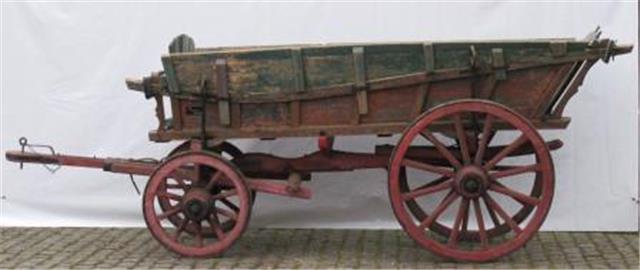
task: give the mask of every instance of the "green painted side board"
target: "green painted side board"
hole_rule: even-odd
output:
[[[541,63],[556,61],[560,58],[585,54],[588,48],[585,42],[566,40],[549,39],[532,41],[468,42],[440,42],[418,43],[324,45],[285,47],[254,47],[234,50],[233,48],[202,50],[186,53],[173,53],[163,57],[163,63],[170,90],[185,94],[198,94],[199,78],[205,78],[215,82],[214,61],[219,58],[227,58],[228,68],[229,91],[232,96],[251,96],[278,92],[291,93],[298,91],[301,87],[301,77],[304,84],[304,91],[316,91],[320,88],[355,83],[353,47],[363,47],[366,78],[372,80],[427,71],[431,67],[435,71],[451,69],[470,69],[472,53],[471,46],[475,48],[477,61],[488,65],[492,63],[492,50],[498,48],[502,49],[506,65],[517,63]],[[567,42],[566,54],[562,56],[554,55],[550,43]],[[209,84],[211,93],[215,93],[214,84]],[[431,45],[425,51],[425,44]],[[431,58],[434,63],[427,63]]]

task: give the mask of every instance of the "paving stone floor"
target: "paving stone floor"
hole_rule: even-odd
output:
[[[639,268],[638,233],[589,233],[541,232],[522,249],[495,262],[479,264],[453,262],[438,257],[420,248],[400,230],[344,230],[304,229],[250,229],[242,237],[222,258],[200,259],[182,258],[166,250],[143,228],[0,228],[0,268],[76,268],[80,269],[101,268],[151,268],[155,269],[174,268],[296,268],[300,269],[353,268],[369,269],[374,268],[484,268],[488,269],[539,268],[597,268],[601,269],[616,268]]]

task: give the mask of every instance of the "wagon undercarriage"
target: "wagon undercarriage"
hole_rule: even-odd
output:
[[[394,147],[393,145],[376,145],[374,154],[347,152],[333,149],[333,137],[319,137],[318,142],[318,151],[296,158],[287,158],[265,153],[243,153],[233,157],[232,162],[247,178],[249,188],[256,191],[278,195],[310,199],[312,193],[308,189],[301,193],[293,192],[301,188],[301,181],[309,181],[313,172],[326,172],[349,171],[364,169],[386,169]],[[21,164],[28,163],[101,169],[107,172],[145,176],[150,176],[163,160],[147,159],[104,158],[67,155],[58,153],[47,154],[23,150],[30,147],[25,138],[22,151],[7,151],[6,156],[7,160]],[[406,157],[416,161],[439,166],[447,166],[450,162],[441,155],[437,148],[433,146],[412,146],[407,150]],[[525,145],[514,150],[508,155],[512,157],[529,155],[534,152],[530,145]],[[506,146],[491,146],[485,150],[488,156],[493,156],[505,149]],[[562,144],[561,140],[553,140],[546,143],[547,147],[552,151],[560,148]],[[458,146],[446,148],[457,160],[462,158]],[[187,141],[176,149],[186,150],[185,146],[190,147],[195,141]],[[230,145],[227,141],[220,144]],[[214,149],[219,147],[214,146],[207,149]],[[470,154],[475,154],[477,150],[473,150]],[[288,183],[282,185],[283,180]]]
[[[215,140],[210,144],[197,139],[187,141],[176,148],[164,160],[144,160],[71,156],[58,154],[43,154],[23,151],[30,148],[26,141],[21,141],[24,150],[6,152],[7,159],[14,162],[72,166],[96,168],[115,173],[150,176],[145,193],[145,220],[156,238],[171,249],[187,256],[209,256],[223,251],[237,238],[248,221],[250,209],[257,192],[296,198],[311,199],[312,192],[301,184],[316,172],[381,168],[390,171],[389,193],[395,213],[416,240],[442,255],[469,260],[484,260],[488,255],[483,253],[510,252],[514,247],[512,242],[536,231],[539,224],[529,222],[530,216],[546,214],[549,206],[542,204],[552,196],[541,191],[552,179],[552,166],[549,158],[545,163],[536,161],[548,157],[548,150],[559,149],[563,145],[559,139],[543,143],[535,130],[523,119],[504,107],[486,102],[469,100],[451,103],[431,112],[450,119],[451,134],[429,132],[427,117],[412,127],[421,129],[417,134],[405,133],[398,146],[378,145],[374,153],[353,153],[333,149],[333,137],[319,137],[318,151],[296,158],[285,158],[263,153],[243,153],[228,142]],[[491,143],[498,130],[492,127],[498,119],[522,129],[518,138],[504,145],[496,145]],[[497,180],[529,173],[530,188],[523,193],[502,184]],[[443,191],[447,194],[435,209],[427,210],[421,207],[418,201]],[[454,223],[450,225],[440,217],[455,200],[460,200]],[[470,113],[483,118],[481,129],[464,126],[461,117]],[[493,199],[489,191],[509,197],[519,207],[506,211],[500,205],[506,201]],[[503,159],[537,156],[527,164],[498,165]],[[417,182],[411,169],[424,174]],[[472,217],[470,205],[480,213]],[[428,144],[414,145],[416,140],[424,140]],[[480,112],[465,111],[476,106]],[[182,233],[187,240],[177,240]],[[428,228],[429,234],[421,233]]]

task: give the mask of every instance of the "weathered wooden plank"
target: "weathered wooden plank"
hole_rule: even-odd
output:
[[[352,48],[341,47],[335,48],[307,48],[303,49],[305,64],[305,71],[307,86],[312,91],[325,87],[344,84],[349,84],[354,82],[354,73],[352,52]]]
[[[180,91],[176,78],[176,73],[172,62],[172,58],[169,56],[163,56],[161,59],[165,73],[168,88],[171,93],[179,93]]]
[[[287,103],[261,103],[259,104],[243,104],[241,115],[243,123],[242,128],[251,128],[274,127],[288,127],[290,122],[289,107]],[[262,138],[273,138],[269,136],[259,136]]]
[[[296,92],[302,80],[310,92],[337,85],[354,84],[355,72],[353,66],[352,47],[335,45],[319,46],[315,45],[296,48],[300,50],[302,65],[294,64],[291,47],[284,46],[276,46],[266,49],[259,47],[254,49],[211,51],[200,51],[172,55],[167,69],[173,68],[178,76],[169,76],[172,70],[167,70],[168,78],[178,78],[176,83],[169,82],[171,89],[179,89],[183,92],[197,94],[197,80],[203,76],[212,79],[213,74],[206,74],[207,66],[221,55],[228,59],[230,90],[231,96],[251,98],[255,96]],[[587,54],[603,55],[595,50],[585,50],[585,43],[573,42],[567,43],[567,54],[562,57],[554,57],[549,50],[549,45],[552,39],[538,42],[466,43],[450,43],[442,42],[432,43],[434,70],[448,71],[454,69],[464,70],[469,68],[469,45],[475,46],[480,61],[491,62],[491,50],[497,43],[504,51],[504,58],[510,61],[509,65],[540,63],[547,63],[551,61],[563,61],[569,58],[583,58]],[[429,61],[425,56],[424,43],[368,44],[360,46],[368,52],[365,56],[367,81],[387,78],[426,71]],[[295,70],[300,70],[297,66],[302,66],[303,75]]]
[[[385,91],[372,91],[368,92],[368,106],[369,110],[366,115],[360,115],[359,123],[377,123],[403,121],[410,119],[416,119],[413,115],[413,109],[416,105],[416,94],[420,87],[420,85],[416,85],[414,86],[396,89],[392,89]]]
[[[289,127],[285,126],[259,127],[250,127],[238,129],[215,127],[207,128],[207,137],[224,139],[227,138],[261,138],[298,137],[321,136],[352,135],[375,134],[395,134],[400,133],[405,130],[409,122],[391,122],[387,123],[378,123],[354,125],[330,125]],[[161,133],[154,131],[149,132],[149,138],[153,141],[163,141],[185,139],[195,137],[200,135],[201,130],[197,129],[185,129],[180,131],[171,130]],[[552,118],[544,120],[533,120],[532,123],[536,128],[543,129],[557,129],[566,128],[570,121],[570,118]],[[454,125],[449,121],[444,121],[433,124],[434,131],[439,131],[449,129]],[[510,125],[498,122],[493,125],[497,129],[509,128]]]
[[[296,101],[291,101],[289,104],[289,115],[290,125],[294,126],[298,126],[300,123],[300,101],[298,100],[294,100]]]
[[[423,47],[419,44],[404,44],[388,45],[377,45],[363,46],[366,66],[366,76],[367,80],[373,80],[413,73],[424,72]]]
[[[549,43],[549,48],[551,52],[551,55],[555,57],[558,57],[566,55],[567,51],[567,42],[565,41],[554,41]]]

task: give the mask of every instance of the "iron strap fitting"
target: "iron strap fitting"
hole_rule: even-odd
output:
[[[25,154],[25,148],[29,150],[29,152],[37,154],[40,154],[35,149],[39,148],[43,148],[48,150],[49,151],[51,155],[55,156],[57,154],[56,153],[53,147],[49,145],[37,144],[29,144],[27,139],[26,137],[23,137],[19,138],[19,144],[21,147],[21,152]],[[57,163],[42,163],[42,166],[46,168],[49,172],[53,174],[54,173],[61,168],[61,164]],[[23,163],[25,162],[20,162],[20,169],[23,169]]]

